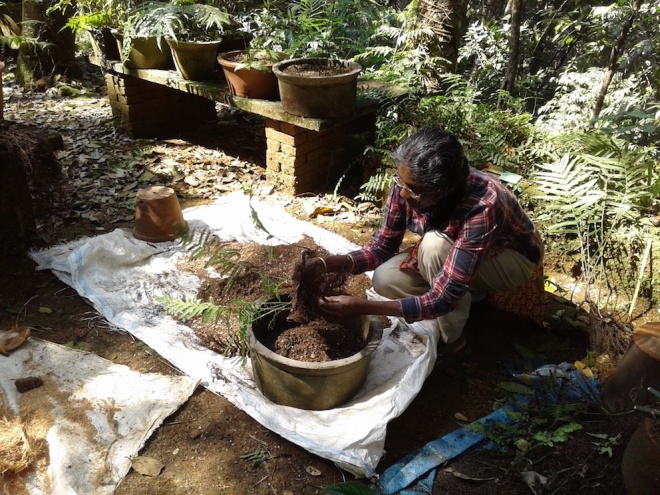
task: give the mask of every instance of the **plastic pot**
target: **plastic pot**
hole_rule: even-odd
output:
[[[287,316],[288,312],[281,312],[272,324],[270,318],[256,319],[248,333],[248,338],[253,375],[258,389],[269,399],[277,404],[310,410],[325,410],[334,408],[348,402],[359,390],[365,382],[372,353],[381,341],[382,335],[382,326],[378,320],[366,317],[354,320],[348,325],[358,325],[365,342],[365,347],[358,353],[347,358],[324,362],[306,362],[284,357],[270,350],[259,341],[260,336],[278,326]]]
[[[216,58],[220,41],[200,42],[190,42],[166,40],[171,49],[176,69],[178,73],[183,79],[190,80],[204,80],[213,78],[216,70]]]

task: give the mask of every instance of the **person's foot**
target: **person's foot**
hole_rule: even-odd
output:
[[[468,358],[472,354],[472,350],[468,343],[465,336],[461,336],[458,340],[450,344],[442,344],[438,345],[438,349],[436,362],[434,370],[443,370]]]

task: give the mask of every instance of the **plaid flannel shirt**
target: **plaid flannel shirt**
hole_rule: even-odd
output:
[[[409,322],[438,317],[451,311],[469,288],[484,258],[495,256],[507,248],[519,252],[536,264],[540,261],[542,252],[539,232],[522,208],[513,193],[497,179],[471,167],[465,193],[448,220],[439,225],[433,225],[431,213],[422,214],[410,207],[400,193],[400,187],[394,185],[390,191],[385,208],[382,225],[372,240],[360,250],[351,252],[356,268],[361,272],[372,270],[398,253],[407,229],[422,236],[427,232],[434,230],[444,234],[454,241],[442,270],[434,277],[428,292],[420,296],[400,299],[404,319]]]

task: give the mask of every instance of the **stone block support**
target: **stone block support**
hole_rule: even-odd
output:
[[[131,76],[108,71],[105,75],[108,95],[115,127],[131,137],[137,138],[163,137],[180,130],[183,126],[197,124],[203,121],[216,118],[215,102],[200,96],[187,93],[162,85]]]
[[[363,152],[365,141],[372,142],[375,122],[375,113],[370,113],[323,131],[310,130],[288,123],[271,119],[265,120],[265,130],[267,142],[266,171],[268,178],[280,184],[287,193],[294,194],[313,192],[333,186],[356,158]]]
[[[228,105],[264,118],[265,132],[267,142],[266,159],[266,175],[285,191],[294,194],[323,192],[335,187],[338,181],[362,155],[366,146],[373,143],[375,129],[376,113],[382,104],[378,99],[363,98],[357,102],[354,117],[332,120],[319,119],[295,116],[284,111],[280,102],[248,98],[240,98],[232,96],[225,81],[191,81],[180,78],[174,70],[129,69],[116,62],[103,63],[109,100],[116,128],[133,137],[169,137],[186,126],[217,118],[215,103]]]

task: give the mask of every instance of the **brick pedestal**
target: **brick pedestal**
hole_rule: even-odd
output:
[[[231,95],[224,81],[184,81],[173,71],[151,70],[131,70],[115,62],[105,64],[108,95],[116,127],[131,137],[166,137],[181,130],[185,126],[216,118],[216,101],[264,117],[267,142],[267,177],[278,184],[288,193],[322,192],[334,187],[353,162],[361,157],[366,145],[373,143],[378,102],[366,101],[356,105],[356,117],[334,121],[293,116],[283,111],[279,102],[247,98],[236,98]]]
[[[109,101],[112,110],[115,127],[133,138],[163,137],[180,130],[183,126],[197,124],[205,120],[216,118],[215,102],[203,97],[183,92],[166,86],[123,74],[109,72],[105,74]]]
[[[327,130],[321,131],[308,130],[288,123],[266,118],[265,127],[267,142],[267,178],[281,184],[286,192],[292,194],[300,194],[306,192],[312,192],[334,186],[353,160],[360,156],[366,143],[372,143],[376,113],[365,115]]]

